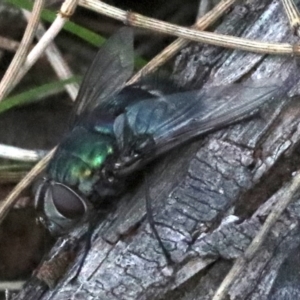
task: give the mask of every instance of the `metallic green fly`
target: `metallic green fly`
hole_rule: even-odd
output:
[[[35,205],[45,226],[54,234],[64,234],[76,225],[87,221],[97,201],[109,201],[123,192],[128,180],[134,172],[141,169],[147,164],[168,151],[196,137],[232,124],[250,115],[269,99],[285,95],[288,90],[288,85],[265,82],[260,87],[252,83],[247,85],[238,84],[181,92],[172,83],[156,82],[151,87],[151,80],[143,80],[139,83],[124,87],[133,72],[133,31],[129,28],[123,28],[108,40],[100,49],[84,78],[75,104],[74,125],[71,131],[58,147],[47,169],[45,177],[36,190]]]

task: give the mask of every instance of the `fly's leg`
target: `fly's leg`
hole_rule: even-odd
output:
[[[87,232],[79,239],[85,241],[84,250],[83,256],[80,259],[79,265],[77,269],[75,274],[70,281],[72,283],[74,283],[78,277],[81,271],[88,254],[90,249],[91,249],[92,240],[92,236],[95,229],[98,223],[97,220],[99,219],[97,218],[98,214],[96,214],[96,216],[95,214],[90,222],[89,223]]]
[[[144,176],[145,178],[145,190],[146,208],[147,218],[152,232],[157,240],[161,249],[162,249],[163,255],[164,255],[168,265],[172,265],[173,263],[173,261],[169,252],[164,245],[162,241],[156,228],[155,223],[153,216],[153,212],[151,203],[151,199],[149,191],[149,186],[146,171]]]
[[[88,253],[91,247],[91,242],[93,230],[90,230],[90,226],[89,224],[89,228],[86,234],[85,236],[84,234],[85,240],[85,244],[83,256],[81,257],[80,262],[75,274],[70,281],[72,283],[74,283],[78,277],[81,271],[85,261]]]

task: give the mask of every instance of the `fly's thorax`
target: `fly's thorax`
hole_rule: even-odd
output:
[[[100,179],[100,170],[105,166],[107,159],[115,153],[115,142],[113,136],[105,133],[91,131],[83,127],[76,127],[60,145],[50,163],[47,172],[49,177],[56,181],[67,185],[71,187],[75,187],[82,193],[87,196],[93,192],[93,185]]]

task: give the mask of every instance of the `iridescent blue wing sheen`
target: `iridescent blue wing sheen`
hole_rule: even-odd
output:
[[[248,116],[252,113],[268,100],[275,97],[279,97],[286,94],[287,88],[283,88],[283,83],[265,82],[264,86],[258,86],[254,82],[247,85],[237,84],[233,84],[225,86],[212,87],[198,91],[190,91],[153,99],[147,99],[136,103],[128,107],[125,112],[118,117],[114,124],[114,129],[121,155],[120,160],[117,165],[119,169],[119,174],[127,174],[141,167],[152,159],[181,144],[195,137],[223,127],[238,121]]]
[[[106,41],[106,42],[99,50],[90,67],[84,77],[75,103],[74,114],[74,119],[82,114],[86,115],[90,112],[97,106],[99,107],[104,106],[123,88],[125,83],[131,75],[134,67],[133,46],[133,30],[127,27],[124,27]]]

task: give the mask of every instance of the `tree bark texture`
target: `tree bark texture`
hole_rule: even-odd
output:
[[[244,251],[262,226],[274,203],[282,198],[287,184],[291,179],[294,171],[298,170],[300,130],[299,124],[300,106],[298,98],[274,100],[261,111],[260,116],[219,131],[173,151],[146,168],[150,183],[149,189],[156,225],[163,242],[170,251],[174,264],[168,265],[145,217],[145,187],[141,179],[134,191],[120,199],[115,209],[108,214],[95,230],[90,250],[77,280],[69,281],[77,270],[84,247],[84,241],[79,244],[80,249],[70,266],[54,288],[50,289],[33,275],[15,299],[60,300],[64,299],[139,300],[154,299],[207,300],[211,298],[231,267],[234,260],[242,255]],[[240,278],[229,288],[228,296],[230,300],[252,299],[300,299],[299,253],[300,241],[300,198],[296,198],[280,218],[253,260],[248,263]],[[254,81],[270,77],[286,78],[294,61],[294,57],[261,55],[192,43],[176,57],[174,65],[174,78],[187,88],[199,88],[203,86],[227,84],[252,77]],[[216,28],[217,32],[259,40],[296,43],[298,38],[293,36],[280,1],[249,0],[237,3]],[[300,88],[296,86],[290,91],[290,95],[298,94]],[[53,252],[61,247],[59,241]]]

